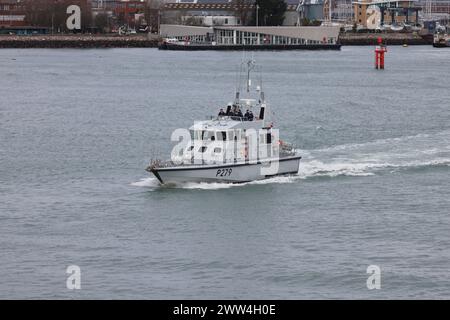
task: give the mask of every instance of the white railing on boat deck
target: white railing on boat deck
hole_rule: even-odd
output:
[[[177,167],[185,167],[201,165],[217,165],[224,164],[222,165],[230,164],[234,164],[240,162],[248,163],[254,160],[246,158],[237,158],[227,161],[210,161],[202,159],[198,162],[194,162],[194,159],[191,159],[191,162],[174,162],[171,160],[167,160],[165,161],[157,159],[152,159],[147,169],[149,171],[156,168]],[[291,144],[283,143],[279,148],[279,154],[278,158],[288,157],[296,155],[296,150]],[[264,158],[258,156],[257,162],[258,161],[266,159],[271,159],[271,157],[262,157]]]
[[[235,116],[215,116],[211,115],[210,118],[210,120],[219,120],[217,121],[224,120],[231,120],[243,122],[245,121],[246,122],[256,121],[260,120],[256,117],[255,117],[251,120],[245,117]]]

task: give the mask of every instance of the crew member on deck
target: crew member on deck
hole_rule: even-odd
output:
[[[233,105],[233,108],[230,115],[232,116],[236,116],[237,114],[237,106],[235,105]]]
[[[244,115],[244,119],[245,121],[249,120],[250,116],[249,110],[247,109],[245,114]]]
[[[226,115],[223,109],[221,108],[218,114],[218,116],[225,116]]]
[[[250,109],[248,119],[249,121],[253,121],[254,117],[253,113]]]

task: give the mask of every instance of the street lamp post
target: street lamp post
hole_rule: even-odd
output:
[[[257,2],[256,4],[256,27],[260,26],[259,25],[258,20],[259,14],[258,9],[259,11],[259,6]]]
[[[160,24],[161,26],[161,12],[159,8],[158,10],[158,16],[157,25],[158,31],[158,35],[161,35]]]

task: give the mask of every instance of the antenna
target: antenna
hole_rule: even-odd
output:
[[[255,65],[255,61],[253,59],[249,59],[247,62],[247,93],[250,92],[251,83],[250,72],[254,69]]]

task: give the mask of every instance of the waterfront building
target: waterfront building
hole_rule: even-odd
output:
[[[254,3],[237,4],[226,0],[196,0],[196,2],[171,2],[163,5],[161,15],[161,21],[165,24],[179,24],[199,26],[225,26],[248,25],[250,19],[250,15],[257,9]],[[298,0],[288,0],[287,8],[284,17],[283,26],[292,26],[297,25],[298,19],[298,14],[297,10],[298,4]]]
[[[4,29],[8,27],[22,27],[26,26],[26,11],[22,2],[18,0],[0,0],[0,28]]]
[[[354,12],[352,2],[352,0],[335,0],[334,3],[334,7],[332,12],[332,16],[333,20],[344,23],[351,23],[353,20]]]
[[[112,8],[114,16],[118,19],[119,23],[124,24],[129,27],[134,29],[139,27],[139,19],[142,19],[146,8],[146,2],[142,1],[118,1],[114,3],[110,3],[114,6]]]
[[[318,27],[218,27],[214,28],[214,33],[217,44],[250,45],[291,45],[314,44],[337,44],[339,32],[339,27]]]
[[[355,23],[363,28],[375,29],[387,24],[392,25],[411,24],[415,24],[419,22],[419,12],[422,8],[417,4],[417,0],[360,0],[353,2]]]
[[[450,1],[448,0],[418,0],[418,5],[422,7],[423,13],[423,18],[426,19],[430,20],[434,18],[437,19],[441,19],[441,18],[450,16]]]
[[[161,25],[161,36],[167,38],[175,39],[191,43],[214,43],[217,45],[291,45],[314,44],[334,44],[338,43],[339,31],[339,27],[328,27],[324,26],[312,27],[304,27],[300,26],[290,27],[286,26],[272,27],[240,26],[222,26],[206,27],[175,25],[164,25]]]
[[[307,20],[308,21],[322,21],[324,18],[324,0],[299,0],[299,3],[297,9],[299,21],[298,24],[301,25],[303,21]]]

